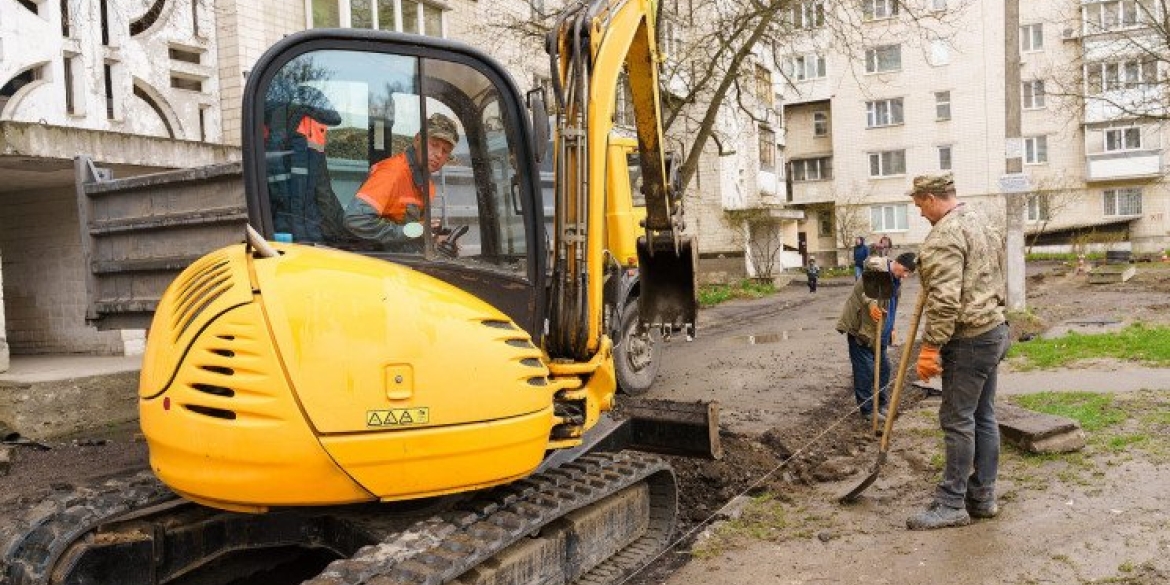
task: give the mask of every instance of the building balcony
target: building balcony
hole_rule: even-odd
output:
[[[797,181],[789,184],[790,190],[788,200],[789,204],[796,204],[800,205],[822,203],[831,203],[836,201],[836,196],[833,179],[829,178],[821,180]]]
[[[1087,155],[1086,181],[1091,182],[1149,178],[1160,176],[1163,172],[1163,166],[1161,160],[1161,150],[1142,150],[1091,154]]]

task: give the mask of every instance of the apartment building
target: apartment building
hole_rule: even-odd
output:
[[[1003,182],[1008,158],[1020,158],[1029,188],[1021,194],[1027,244],[1049,245],[1061,250],[1087,245],[1152,253],[1170,244],[1170,225],[1165,218],[1170,199],[1163,177],[1162,127],[1115,105],[1142,103],[1165,78],[1152,58],[1136,57],[1138,44],[1118,40],[1118,34],[1142,29],[1137,1],[1068,0],[1056,3],[1019,3],[1019,87],[1005,88],[1005,1],[930,0],[914,4],[885,0],[858,0],[855,6],[834,6],[835,27],[825,26],[829,4],[813,0],[798,3],[791,18],[802,31],[782,61],[785,136],[786,204],[807,213],[798,229],[809,253],[832,263],[847,263],[847,248],[857,235],[871,241],[887,235],[897,247],[915,247],[930,229],[905,194],[913,175],[951,171],[962,199],[987,208],[1001,223],[1007,221]],[[1009,111],[1019,116],[1020,135],[1009,137],[1005,125]],[[1008,109],[1007,91],[1017,92],[1020,112]]]

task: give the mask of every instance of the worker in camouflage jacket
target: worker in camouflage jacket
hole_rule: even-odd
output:
[[[938,418],[945,435],[945,469],[930,507],[906,520],[909,529],[928,529],[966,525],[972,518],[993,518],[998,512],[995,493],[1000,441],[994,405],[998,365],[1010,345],[1005,314],[1004,240],[1001,233],[980,213],[957,199],[953,178],[947,175],[915,177],[910,193],[922,216],[933,225],[919,252],[919,272],[925,297],[922,343],[916,369],[922,381],[942,374],[942,395]]]

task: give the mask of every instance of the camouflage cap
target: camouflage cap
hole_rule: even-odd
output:
[[[458,130],[455,122],[448,117],[440,113],[435,113],[430,116],[427,121],[427,136],[441,139],[448,142],[454,147],[458,143],[459,137]]]
[[[955,189],[953,175],[950,173],[935,175],[924,175],[916,176],[912,182],[912,187],[908,194],[912,196],[920,194],[929,194],[944,195],[953,194]]]

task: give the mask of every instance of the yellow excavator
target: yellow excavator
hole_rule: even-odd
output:
[[[0,535],[0,582],[13,584],[308,583],[606,583],[618,581],[667,546],[676,514],[675,476],[664,459],[628,448],[666,449],[716,435],[709,415],[639,428],[609,416],[619,385],[632,395],[646,390],[656,374],[661,337],[679,331],[691,337],[696,315],[694,244],[683,234],[682,195],[669,170],[660,121],[654,0],[592,0],[560,13],[546,38],[553,87],[521,93],[505,70],[481,51],[447,40],[371,31],[315,30],[288,36],[262,56],[249,77],[243,103],[245,178],[251,225],[245,242],[209,253],[182,272],[161,298],[150,328],[139,388],[140,416],[153,472],[53,497]],[[413,185],[414,203],[401,218],[367,214],[372,191],[390,180],[374,176],[396,165]],[[635,125],[616,127],[620,78],[627,78]],[[418,164],[447,156],[440,169]],[[364,221],[386,229],[350,229]]]

